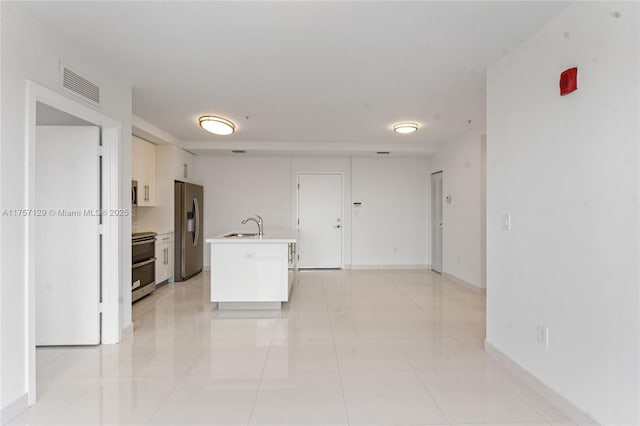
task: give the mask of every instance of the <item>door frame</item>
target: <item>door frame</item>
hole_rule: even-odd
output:
[[[440,251],[441,271],[438,271],[433,268],[434,250],[433,251],[434,243],[433,245],[434,237],[432,230],[433,230],[433,202],[435,195],[432,191],[432,181],[434,175],[441,174],[441,180],[444,184],[444,170],[440,170],[430,174],[429,178],[430,180],[429,184],[430,192],[430,210],[429,208],[430,221],[429,228],[431,236],[430,259],[430,270],[440,274],[444,274],[444,226],[442,232],[442,237],[440,243]],[[442,192],[441,196],[440,205],[442,211],[441,216],[442,214],[441,221],[444,222],[444,187],[442,184]]]
[[[340,232],[340,238],[341,252],[339,269],[344,269],[344,232],[345,228],[344,195],[344,172],[333,172],[325,171],[321,172],[303,171],[296,171],[296,184],[294,189],[295,197],[296,219],[294,224],[296,229],[296,233],[299,241],[299,222],[300,218],[299,207],[299,196],[300,175],[338,175],[341,177],[340,198],[341,225]]]
[[[35,159],[36,137],[36,107],[37,101],[93,124],[101,128],[102,150],[102,208],[108,211],[119,209],[120,190],[119,185],[119,166],[118,155],[121,142],[122,124],[106,116],[100,112],[30,80],[26,80],[25,161],[25,209],[35,209]],[[102,300],[101,344],[114,344],[120,342],[121,332],[119,325],[120,313],[119,299],[120,295],[119,277],[120,273],[119,256],[121,226],[119,217],[115,215],[103,215],[102,238],[101,296]],[[27,384],[28,404],[33,405],[37,399],[36,378],[36,355],[35,334],[36,330],[35,275],[36,266],[35,249],[35,222],[33,217],[27,214],[25,233],[25,272],[27,284],[27,334],[26,347],[28,373]]]

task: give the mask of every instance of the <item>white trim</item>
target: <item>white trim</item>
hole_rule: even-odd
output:
[[[121,340],[119,298],[121,289],[119,283],[120,270],[119,259],[119,224],[120,216],[109,215],[103,216],[102,260],[103,264],[102,273],[102,302],[104,306],[102,319],[101,344],[116,344]],[[103,208],[108,210],[119,205],[119,149],[119,137],[121,129],[119,125],[115,127],[103,127],[102,132],[103,164],[102,171],[102,188]]]
[[[299,234],[299,196],[300,175],[339,175],[341,178],[341,191],[340,195],[341,211],[341,247],[340,266],[335,268],[326,268],[329,269],[344,269],[344,263],[345,249],[344,245],[345,237],[344,235],[345,231],[345,214],[344,191],[344,187],[345,181],[344,172],[324,171],[319,172],[307,171],[296,171],[296,180],[294,186],[294,193],[296,214],[294,226],[298,243],[300,239]],[[307,267],[299,269],[317,269],[314,267]],[[296,262],[300,262],[298,258]]]
[[[26,84],[25,145],[25,197],[27,210],[35,207],[35,157],[36,103],[40,102],[101,127],[104,148],[103,163],[103,176],[109,178],[104,183],[103,209],[116,211],[119,207],[119,193],[118,155],[122,127],[120,122],[110,119],[101,113],[66,96],[27,79]],[[120,283],[118,278],[119,268],[119,255],[121,218],[107,215],[104,226],[102,269],[103,273],[102,299],[105,308],[101,331],[104,343],[117,343],[120,338],[119,322],[120,314]],[[33,217],[27,216],[25,231],[25,273],[27,285],[26,333],[28,337],[26,342],[27,370],[27,383],[28,405],[35,404],[37,395],[36,380],[35,345],[35,230]]]
[[[415,264],[395,265],[379,264],[377,265],[350,265],[350,270],[428,270],[430,265],[424,264]]]
[[[157,145],[167,145],[165,144],[173,145],[184,150],[184,143],[172,135],[135,115],[132,115],[132,134],[137,137]]]
[[[14,401],[10,403],[5,407],[0,410],[0,424],[5,425],[19,415],[28,408],[28,395],[29,394],[25,393]]]
[[[459,285],[464,287],[469,290],[479,294],[486,294],[486,288],[479,287],[456,276],[442,271],[441,275],[445,278]]]
[[[488,341],[484,340],[485,351],[501,365],[516,376],[519,379],[543,397],[574,422],[579,425],[598,425],[600,424],[590,417],[590,416],[550,387],[542,382],[534,375],[514,361]]]

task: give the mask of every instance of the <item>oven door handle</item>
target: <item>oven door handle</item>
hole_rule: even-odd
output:
[[[151,243],[155,242],[155,238],[150,238],[148,239],[135,242],[132,243],[132,246],[137,246]]]
[[[135,269],[152,263],[156,261],[156,259],[155,257],[148,260],[134,264],[132,265],[132,269]]]

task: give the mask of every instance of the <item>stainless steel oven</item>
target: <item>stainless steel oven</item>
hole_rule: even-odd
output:
[[[155,276],[155,246],[157,233],[151,232],[145,232],[143,233],[137,233],[132,235],[132,302],[136,301],[155,290],[156,285]]]

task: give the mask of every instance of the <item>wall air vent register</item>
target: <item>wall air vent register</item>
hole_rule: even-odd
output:
[[[101,101],[100,94],[100,87],[86,78],[80,75],[65,65],[61,63],[60,68],[61,87],[68,93],[72,94],[94,105],[99,106]]]

